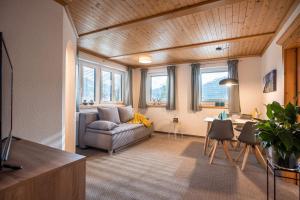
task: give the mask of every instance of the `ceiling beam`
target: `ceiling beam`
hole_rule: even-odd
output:
[[[126,66],[130,66],[125,63],[119,61],[113,60],[108,57],[95,52],[85,48],[79,47],[78,46],[78,51],[80,51],[84,53],[89,54],[91,55],[99,58],[105,60],[121,65]]]
[[[138,52],[127,54],[120,55],[109,57],[109,59],[113,59],[114,60],[116,59],[134,55],[145,54],[155,53],[158,52],[172,50],[183,49],[199,47],[215,45],[228,42],[236,42],[249,39],[256,39],[261,37],[265,37],[269,36],[270,37],[274,36],[275,32],[270,32],[266,33],[258,34],[253,35],[245,36],[238,37],[225,39],[212,41],[207,42],[197,43],[179,46],[170,47],[166,48],[157,49],[148,51]]]
[[[239,2],[245,0],[208,0],[206,1],[187,6],[164,12],[154,15],[126,22],[121,23],[107,27],[106,27],[85,33],[79,35],[79,37],[92,38],[99,36],[100,34],[119,31],[130,28],[138,26],[142,26],[146,24],[158,22],[164,20],[166,20],[184,16],[199,12],[208,10],[213,8],[220,7],[225,5]]]
[[[286,41],[290,39],[290,38],[293,34],[294,33],[299,30],[300,24],[300,14],[299,14],[288,28],[284,33],[278,40],[276,43],[279,45],[283,45]]]
[[[63,6],[65,6],[69,4],[72,0],[53,0],[56,2],[62,5]]]
[[[254,57],[261,57],[261,55],[259,54],[255,54],[251,55],[243,55],[237,56],[221,57],[208,59],[190,60],[185,60],[180,62],[176,62],[170,63],[171,62],[157,64],[147,65],[137,65],[133,67],[135,68],[145,68],[158,67],[170,65],[190,64],[195,63],[199,63],[203,64],[210,63],[216,61],[225,61],[233,59],[238,59]]]

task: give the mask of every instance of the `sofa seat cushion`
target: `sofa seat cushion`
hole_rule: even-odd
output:
[[[123,124],[118,124],[120,125],[112,130],[108,131],[95,129],[87,128],[87,130],[85,131],[89,132],[101,134],[112,135],[116,134],[130,130],[135,129],[140,127],[144,127],[143,126],[142,124],[137,124],[121,123]]]

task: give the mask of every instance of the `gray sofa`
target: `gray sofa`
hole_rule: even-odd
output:
[[[83,113],[79,113],[78,142],[80,148],[94,147],[106,150],[111,154],[115,151],[134,143],[151,136],[152,132],[153,132],[153,128],[147,128],[141,124],[136,124],[122,123],[117,127],[112,130],[108,131],[93,129],[86,127],[91,123],[97,120],[99,120],[99,116],[98,112],[85,112]]]

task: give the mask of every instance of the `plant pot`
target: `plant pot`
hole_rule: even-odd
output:
[[[290,169],[297,169],[299,168],[299,164],[298,159],[299,161],[299,156],[296,156],[296,153],[292,153],[288,154],[285,158],[282,158],[276,149],[272,147],[271,146],[268,150],[268,157],[271,158],[272,163],[275,164],[280,167]]]

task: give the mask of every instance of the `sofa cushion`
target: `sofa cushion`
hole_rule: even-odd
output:
[[[117,124],[113,122],[101,120],[97,120],[99,121],[95,121],[89,124],[87,127],[92,129],[105,130],[107,131],[112,130],[117,127],[118,127],[118,124]]]
[[[119,124],[119,126],[110,131],[100,130],[88,128],[87,129],[87,130],[85,131],[90,132],[101,134],[111,135],[118,134],[118,133],[130,130],[133,130],[140,127],[144,127],[143,126],[142,124],[137,124],[121,123],[123,124]]]
[[[123,123],[125,123],[134,118],[133,108],[131,106],[127,106],[125,107],[118,107],[118,109],[120,120]]]
[[[117,107],[99,107],[97,108],[99,115],[99,119],[101,120],[113,122],[117,124],[121,123],[120,122],[120,119],[118,109]]]

